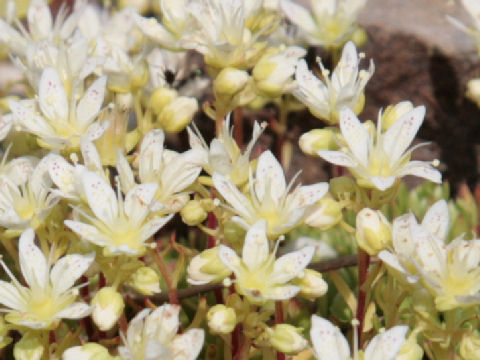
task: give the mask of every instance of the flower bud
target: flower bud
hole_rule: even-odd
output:
[[[300,334],[302,329],[300,329],[288,324],[276,324],[271,330],[270,344],[277,350],[283,353],[288,354],[294,354],[298,353],[303,350],[308,346],[308,342]]]
[[[64,352],[62,356],[62,360],[115,360],[120,358],[116,356],[111,356],[106,348],[96,343],[87,343],[82,346],[78,346],[72,347],[68,349]]]
[[[232,272],[220,259],[218,253],[218,247],[213,247],[202,252],[191,260],[187,270],[188,276],[188,281],[190,284],[199,285],[214,282],[220,282],[225,278],[229,276]]]
[[[314,270],[310,269],[306,269],[302,271],[301,275],[296,278],[292,281],[292,284],[300,287],[301,289],[299,294],[307,299],[312,300],[321,296],[325,295],[328,289],[328,285],[322,277],[322,274]]]
[[[118,93],[116,94],[115,95],[115,104],[119,109],[119,110],[124,112],[128,111],[132,108],[133,104],[133,95],[130,93]]]
[[[480,337],[478,333],[474,335],[475,334],[470,334],[466,333],[462,338],[459,349],[459,354],[463,360],[473,360],[480,359]]]
[[[218,74],[214,81],[213,86],[214,91],[217,98],[231,98],[236,94],[242,91],[246,86],[250,79],[249,75],[246,71],[240,70],[233,68],[225,68]]]
[[[98,291],[90,303],[93,306],[92,319],[101,331],[107,331],[113,327],[121,315],[125,305],[122,297],[113,287],[105,287]]]
[[[328,128],[322,129],[315,129],[308,132],[302,135],[299,140],[299,145],[301,149],[305,154],[309,155],[316,156],[319,150],[334,150],[338,149],[338,145],[335,140],[335,130]]]
[[[151,94],[149,102],[149,106],[152,110],[154,114],[158,115],[165,107],[178,97],[178,93],[175,90],[167,88],[158,88]]]
[[[423,351],[422,347],[418,345],[416,338],[417,336],[417,332],[413,331],[408,337],[402,346],[395,360],[419,360],[423,359]]]
[[[476,79],[469,80],[467,84],[466,97],[471,100],[477,104],[477,106],[480,106],[480,78],[476,78]]]
[[[26,332],[23,336],[21,340],[15,344],[14,349],[14,358],[17,360],[41,360],[44,350],[44,348],[41,342],[39,336],[31,332]]]
[[[318,229],[324,231],[336,225],[342,220],[343,216],[342,211],[343,207],[340,203],[329,197],[324,197],[317,202],[308,212],[304,222],[310,226]]]
[[[191,200],[186,204],[180,212],[180,214],[184,223],[190,226],[195,226],[202,223],[206,219],[208,214],[202,206],[201,202],[198,200]]]
[[[391,227],[388,221],[382,213],[368,208],[364,208],[357,214],[356,223],[356,238],[358,246],[367,252],[370,256],[377,255],[382,250],[384,250],[392,242]]]
[[[166,105],[158,116],[157,120],[163,130],[170,133],[177,133],[183,130],[191,121],[194,115],[198,110],[198,103],[196,99],[191,97],[181,96],[174,99],[170,104]]]
[[[413,104],[409,101],[403,101],[393,105],[389,105],[385,110],[382,117],[382,131],[386,131],[403,115],[410,111],[414,108]]]
[[[135,65],[132,72],[131,77],[131,84],[132,88],[139,88],[143,86],[147,83],[149,76],[148,68],[145,63],[142,62]]]
[[[364,28],[358,28],[353,32],[351,36],[351,40],[354,42],[357,47],[358,48],[359,48],[363,47],[368,39],[368,35]]]
[[[130,277],[128,284],[132,287],[138,292],[143,295],[150,296],[157,293],[161,292],[159,285],[160,280],[158,275],[153,269],[149,267],[143,266],[136,270]]]
[[[226,334],[231,333],[234,329],[236,325],[236,314],[234,309],[226,306],[222,304],[218,304],[209,309],[207,313],[207,321],[209,327],[213,333],[222,334]]]
[[[335,177],[330,180],[329,192],[337,199],[342,199],[346,198],[353,199],[357,190],[357,187],[354,180],[347,176],[343,176],[339,177]]]

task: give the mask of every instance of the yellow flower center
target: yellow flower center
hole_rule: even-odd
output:
[[[35,207],[28,199],[21,197],[19,197],[14,203],[14,208],[16,212],[23,220],[27,220],[32,218],[35,212]]]
[[[57,311],[62,310],[58,306],[52,297],[46,294],[42,294],[44,295],[38,298],[33,295],[31,301],[29,304],[28,309],[28,313],[32,314],[37,318],[42,321],[52,319]]]

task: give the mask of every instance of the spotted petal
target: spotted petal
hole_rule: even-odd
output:
[[[351,151],[361,164],[366,167],[368,163],[369,134],[364,126],[360,122],[355,114],[351,109],[344,107],[340,112],[340,128],[343,136]]]
[[[66,124],[68,117],[68,113],[69,109],[68,104],[67,95],[57,72],[54,68],[48,67],[42,73],[39,84],[39,105],[44,115],[51,121]]]
[[[100,111],[104,99],[107,77],[103,76],[94,81],[94,82],[87,90],[84,95],[79,102],[76,109],[77,122],[81,128],[86,128],[93,121]]]
[[[88,305],[84,303],[78,302],[74,302],[56,314],[56,317],[62,319],[62,318],[71,319],[79,319],[87,316],[92,312],[93,308]]]
[[[350,349],[347,341],[338,328],[331,323],[331,322],[316,315],[312,315],[312,326],[310,332],[310,336],[314,349],[316,360],[346,360],[350,359]]]
[[[95,258],[95,253],[91,253],[86,255],[73,254],[69,254],[61,258],[56,262],[51,271],[50,276],[51,283],[54,288],[56,293],[59,294],[71,288],[77,279],[81,277],[90,266]]]
[[[43,289],[47,287],[48,281],[49,270],[47,265],[47,261],[42,251],[35,245],[34,240],[35,235],[33,229],[29,229],[25,230],[20,237],[19,244],[19,260],[22,274],[26,282],[31,289],[39,288]]]
[[[125,212],[128,216],[133,225],[139,225],[147,216],[150,210],[151,204],[157,191],[158,187],[157,183],[147,183],[136,186],[127,193],[124,204]]]
[[[320,157],[329,162],[336,165],[346,167],[352,167],[356,166],[356,163],[354,159],[348,154],[341,151],[340,151],[319,150],[317,153]]]
[[[445,200],[439,200],[429,208],[422,221],[421,225],[434,235],[439,239],[445,241],[448,231],[450,227],[450,218],[449,214],[448,205]]]
[[[288,0],[281,0],[280,4],[283,11],[285,15],[291,21],[305,31],[311,33],[315,32],[317,27],[312,16],[311,15],[310,11],[292,1]]]
[[[260,220],[253,225],[248,231],[246,235],[242,253],[242,258],[244,262],[251,271],[253,271],[259,267],[267,260],[269,253],[269,244],[268,239],[266,235],[267,223],[265,220]]]
[[[218,255],[220,259],[225,265],[226,266],[236,274],[237,274],[239,270],[241,265],[241,261],[237,254],[236,254],[234,250],[224,245],[219,245]]]
[[[174,354],[174,358],[178,359],[187,360],[196,360],[203,346],[205,334],[203,329],[198,329],[194,328],[189,330],[182,334],[175,337],[171,344],[172,349]]]
[[[212,177],[213,182],[215,187],[225,199],[234,209],[237,214],[244,219],[249,221],[254,213],[252,206],[249,201],[238,189],[233,183],[228,180],[222,175],[218,173],[214,173]]]
[[[273,274],[270,278],[270,282],[280,284],[285,283],[291,280],[299,275],[306,267],[312,259],[315,252],[315,246],[307,246],[300,250],[295,251],[289,253],[282,256],[276,260],[274,265]]]
[[[284,195],[286,188],[285,176],[282,167],[271,151],[264,151],[258,159],[258,163],[255,175],[255,191],[257,198],[261,201],[263,200],[267,192],[269,192],[273,199],[278,202]]]
[[[408,331],[408,326],[395,326],[384,333],[376,335],[370,342],[367,347],[365,351],[364,358],[372,360],[394,360],[397,356],[403,344],[404,344],[406,335]]]
[[[104,179],[94,172],[86,171],[82,175],[82,183],[87,200],[90,207],[94,213],[99,219],[108,224],[112,224],[114,219],[118,216],[118,205],[115,193],[109,184],[106,183]]]

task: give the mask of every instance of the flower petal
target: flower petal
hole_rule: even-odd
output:
[[[450,226],[450,218],[449,214],[448,205],[445,200],[439,200],[429,208],[423,219],[421,225],[433,234],[440,239],[445,242]]]
[[[279,284],[286,283],[299,275],[306,267],[312,259],[315,252],[315,246],[308,246],[301,249],[284,255],[277,259],[274,264],[273,275],[269,279],[270,283]]]
[[[320,157],[329,162],[333,164],[345,167],[354,167],[356,164],[354,159],[348,154],[341,151],[319,150],[317,153]]]
[[[225,199],[233,208],[236,213],[245,220],[250,221],[253,213],[255,213],[250,202],[238,189],[232,182],[228,180],[222,175],[218,173],[214,173],[212,177],[213,182],[215,187],[219,192]]]
[[[56,69],[49,67],[42,72],[39,84],[39,105],[44,115],[51,121],[66,124],[68,120],[68,114],[69,110],[67,96],[64,88]]]
[[[27,307],[27,303],[20,292],[17,287],[6,281],[0,280],[0,304],[12,309],[20,311],[24,311]],[[23,291],[30,291],[28,290],[23,288]]]
[[[140,146],[139,165],[139,176],[142,182],[145,181],[152,181],[150,174],[158,174],[164,165],[163,160],[164,132],[160,129],[156,129],[148,132],[145,136]]]
[[[410,258],[414,254],[415,250],[415,240],[411,237],[410,226],[412,225],[416,225],[417,221],[412,213],[408,213],[410,214],[403,215],[397,218],[393,221],[392,230],[392,240],[395,251],[399,256],[406,258]]]
[[[92,311],[94,309],[87,304],[79,302],[74,302],[62,310],[57,313],[56,312],[56,317],[60,319],[64,318],[71,319],[79,319],[88,316]]]
[[[93,82],[93,84],[88,88],[83,96],[78,103],[76,110],[77,122],[80,128],[87,128],[93,121],[100,111],[102,104],[103,104],[106,86],[107,76],[102,76]]]
[[[264,151],[258,159],[258,163],[255,175],[255,181],[254,185],[255,189],[255,193],[259,201],[263,201],[268,191],[273,199],[278,203],[285,193],[286,187],[286,182],[283,170],[280,164],[271,151]]]
[[[314,350],[315,356],[317,360],[346,360],[350,359],[350,349],[347,341],[338,328],[329,321],[316,315],[312,315],[312,326],[310,332],[310,336]]]
[[[241,265],[241,261],[240,259],[234,250],[224,245],[219,245],[218,255],[220,259],[225,265],[226,266],[236,274],[237,274],[239,270]]]
[[[319,200],[328,192],[329,184],[325,182],[315,184],[298,187],[295,191],[287,196],[287,200],[286,207],[292,211],[296,208],[303,207],[311,205],[315,203]]]
[[[410,161],[405,165],[398,170],[397,175],[400,176],[412,175],[426,179],[435,183],[441,183],[442,179],[442,174],[429,163],[422,161]]]
[[[34,240],[35,234],[33,229],[29,228],[22,233],[19,240],[19,258],[22,275],[30,288],[46,288],[48,281],[49,270],[47,265],[47,261],[42,251],[35,245]]]
[[[142,184],[136,186],[128,192],[125,198],[124,206],[125,212],[131,221],[132,225],[137,226],[145,219],[150,211],[151,204],[157,191],[158,187],[157,183],[148,183]]]
[[[145,224],[142,226],[140,235],[142,243],[148,239],[152,236],[161,228],[167,223],[169,222],[174,215],[175,214],[171,214],[169,215],[164,217],[158,216],[155,217],[150,220]]]
[[[173,358],[177,359],[186,360],[196,360],[203,346],[205,334],[203,329],[198,329],[194,328],[189,330],[182,334],[175,337],[171,343],[171,347],[174,353]]]
[[[86,131],[82,137],[82,139],[86,140],[87,141],[93,141],[101,137],[105,131],[109,128],[110,124],[109,121],[105,121],[101,123],[96,122],[91,124],[90,124]]]
[[[365,350],[364,358],[374,360],[394,360],[399,352],[406,339],[405,338],[408,331],[408,326],[396,326],[383,333],[379,334],[374,337],[370,342]]]
[[[49,163],[49,167],[48,171],[51,178],[53,182],[61,191],[63,196],[71,196],[76,193],[74,167],[64,159],[64,157],[54,154],[49,155],[51,159]]]
[[[384,191],[393,186],[397,178],[394,176],[388,177],[370,176],[369,178],[374,187],[382,191]]]
[[[310,11],[292,1],[288,0],[281,0],[280,4],[284,14],[290,21],[298,26],[303,30],[307,32],[311,33],[315,32],[317,27],[312,16],[311,15]]]
[[[287,285],[289,286],[277,286],[271,287],[266,291],[262,291],[261,295],[264,299],[271,300],[286,300],[290,299],[294,297],[300,292],[301,288],[297,286],[291,285]]]
[[[99,219],[108,224],[112,224],[114,219],[118,216],[118,205],[115,193],[110,185],[106,183],[104,179],[97,174],[91,171],[86,171],[82,173],[82,185],[90,208]]]
[[[267,260],[269,253],[269,244],[268,239],[266,234],[267,224],[266,220],[262,219],[255,223],[248,231],[246,235],[242,253],[242,258],[244,262],[251,271],[253,271],[259,267]]]
[[[360,122],[355,114],[351,109],[344,107],[340,112],[340,129],[351,151],[363,166],[367,167],[368,163],[368,152],[370,137],[365,127]]]
[[[73,254],[69,254],[59,259],[52,268],[50,275],[50,280],[55,292],[59,294],[71,288],[79,277],[85,273],[95,259],[95,253],[91,253],[86,255]]]
[[[108,237],[99,232],[97,228],[91,225],[80,222],[79,221],[65,220],[64,223],[68,227],[81,237],[81,238],[99,246],[105,246],[111,244],[112,240]]]
[[[164,304],[156,309],[145,318],[144,327],[143,331],[146,336],[155,340],[163,344],[169,344],[177,333],[180,324],[179,320],[180,306],[169,304]]]

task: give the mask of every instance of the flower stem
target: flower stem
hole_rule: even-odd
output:
[[[360,249],[358,251],[358,302],[356,314],[356,317],[359,321],[359,325],[357,329],[359,345],[362,347],[362,335],[364,323],[365,310],[366,304],[366,291],[362,288],[366,281],[368,276],[368,269],[370,261],[370,256],[364,250]]]
[[[179,300],[177,291],[176,286],[173,285],[170,273],[162,257],[159,253],[159,242],[157,242],[157,246],[153,253],[153,258],[164,278],[167,286],[169,297],[169,302],[172,304],[179,304]]]

